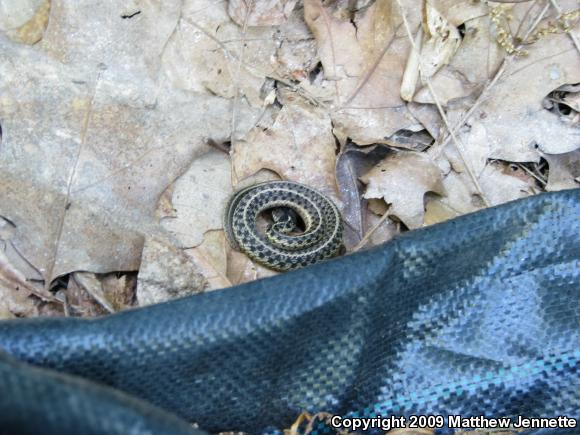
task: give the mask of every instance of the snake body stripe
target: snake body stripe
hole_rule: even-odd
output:
[[[240,190],[234,194],[228,203],[224,215],[224,228],[229,242],[233,248],[243,252],[255,261],[274,270],[284,271],[306,266],[336,255],[341,247],[343,228],[340,212],[334,203],[323,194],[305,185],[288,181],[272,181],[257,184]],[[256,224],[259,214],[273,208],[289,208],[299,215],[305,224],[305,228],[302,234],[283,234],[276,230],[276,225],[269,228],[265,234],[261,234]]]

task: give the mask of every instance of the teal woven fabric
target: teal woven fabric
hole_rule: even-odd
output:
[[[381,247],[261,281],[92,320],[70,319],[33,319],[0,322],[0,347],[6,355],[0,358],[0,433],[131,433],[195,433],[188,423],[195,422],[205,431],[241,430],[257,434],[287,428],[302,411],[331,413],[341,416],[375,416],[448,415],[499,417],[580,416],[580,385],[577,368],[580,355],[580,191],[573,190],[528,198],[406,234]],[[33,408],[36,424],[27,418]],[[91,403],[88,409],[74,404]],[[331,430],[320,425],[319,432]]]

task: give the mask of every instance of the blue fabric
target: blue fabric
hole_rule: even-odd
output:
[[[326,412],[343,416],[409,416],[415,414],[502,417],[580,417],[580,385],[577,368],[580,355],[579,265],[580,261],[580,191],[574,190],[537,196],[496,207],[421,230],[409,232],[384,246],[250,284],[94,319],[24,319],[0,322],[0,347],[8,356],[0,357],[0,427],[26,423],[15,418],[27,403],[43,401],[45,392],[33,389],[30,380],[33,375],[41,382],[57,375],[63,379],[84,378],[81,383],[71,381],[69,394],[76,394],[79,401],[116,393],[116,406],[132,415],[125,427],[133,430],[138,413],[150,416],[137,422],[141,428],[151,425],[151,433],[163,433],[158,426],[177,424],[167,412],[210,432],[236,430],[257,433],[288,428],[301,412]],[[92,407],[91,422],[108,419],[100,404]],[[56,412],[64,421],[77,411],[61,406]],[[180,426],[171,433],[194,433],[190,427]],[[60,401],[55,392],[49,398],[52,404]],[[51,433],[67,433],[56,425]]]

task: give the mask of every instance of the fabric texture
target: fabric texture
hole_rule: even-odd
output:
[[[327,412],[343,416],[448,415],[500,417],[550,417],[562,415],[580,418],[580,385],[577,368],[580,355],[579,267],[580,263],[580,189],[527,198],[403,235],[383,246],[248,284],[91,320],[68,318],[21,319],[0,322],[0,405],[0,433],[125,433],[178,434],[197,433],[188,423],[194,422],[208,432],[235,430],[257,433],[287,429],[301,412]],[[31,411],[45,430],[35,432]]]

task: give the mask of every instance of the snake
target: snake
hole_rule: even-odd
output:
[[[268,181],[242,188],[233,194],[226,205],[223,224],[228,241],[234,250],[243,252],[254,261],[268,268],[279,271],[287,271],[310,265],[337,255],[342,245],[343,226],[340,211],[334,202],[321,192],[303,184],[291,181]],[[259,216],[267,211],[271,212],[272,222],[265,231],[260,231],[257,223]],[[304,227],[301,231],[300,218]]]

